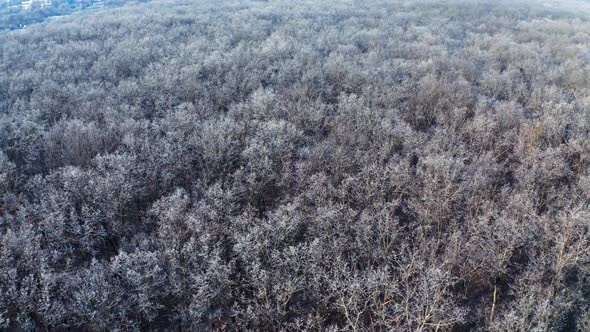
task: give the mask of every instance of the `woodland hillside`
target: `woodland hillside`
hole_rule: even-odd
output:
[[[590,16],[581,1],[540,2],[464,0],[364,1],[225,0],[215,1],[157,0],[62,17],[14,31],[0,32],[0,331],[590,331]]]

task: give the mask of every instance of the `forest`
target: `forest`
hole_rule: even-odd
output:
[[[76,13],[0,34],[0,331],[555,331],[590,331],[590,12],[581,1],[491,0],[217,0],[155,0]]]

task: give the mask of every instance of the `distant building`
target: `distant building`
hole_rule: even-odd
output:
[[[35,0],[23,0],[21,3],[22,10],[27,11],[31,9],[33,4],[33,1]]]
[[[23,0],[21,3],[21,7],[23,11],[27,11],[31,9],[32,8],[34,4],[38,4],[39,7],[44,8],[51,6],[52,2],[52,0]]]

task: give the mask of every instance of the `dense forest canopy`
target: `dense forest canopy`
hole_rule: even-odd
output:
[[[0,331],[141,331],[590,331],[590,17],[583,1],[337,1],[220,1],[157,0],[68,16],[0,34]]]

